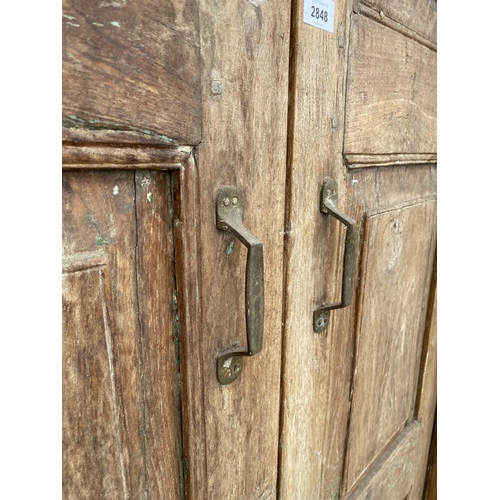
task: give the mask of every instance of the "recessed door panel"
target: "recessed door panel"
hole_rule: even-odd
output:
[[[369,215],[366,220],[360,283],[356,354],[354,372],[352,403],[345,477],[345,489],[349,489],[377,457],[381,454],[412,416],[420,364],[420,354],[426,295],[435,213],[434,200]]]

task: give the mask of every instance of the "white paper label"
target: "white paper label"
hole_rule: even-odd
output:
[[[331,0],[304,0],[304,22],[311,25],[327,31],[333,33],[334,19],[334,2]]]

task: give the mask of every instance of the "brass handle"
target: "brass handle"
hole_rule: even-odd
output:
[[[318,333],[326,329],[328,325],[330,316],[330,310],[344,308],[351,304],[353,282],[355,251],[356,239],[357,235],[356,222],[351,218],[339,211],[336,207],[338,195],[337,184],[334,179],[328,178],[323,183],[320,199],[320,208],[321,212],[332,216],[346,226],[347,230],[344,253],[344,265],[342,283],[342,293],[340,303],[332,304],[325,304],[315,310],[313,316],[313,327],[315,332]]]
[[[264,278],[263,247],[260,241],[243,226],[244,199],[242,193],[237,187],[224,187],[218,194],[216,204],[216,224],[219,229],[232,232],[240,242],[248,248],[247,254],[245,294],[247,349],[236,348],[217,357],[217,376],[220,383],[226,385],[237,379],[243,369],[243,357],[252,356],[260,352],[262,348],[264,317]]]

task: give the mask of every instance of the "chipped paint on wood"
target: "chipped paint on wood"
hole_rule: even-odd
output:
[[[249,0],[249,2],[253,5],[258,8],[262,6],[267,0]]]
[[[98,236],[99,237],[96,237],[95,244],[96,246],[100,246],[107,245],[108,244],[110,240],[107,238],[103,238],[102,236]]]
[[[226,250],[226,256],[228,259],[231,254],[232,253],[235,241],[233,239],[229,244]]]

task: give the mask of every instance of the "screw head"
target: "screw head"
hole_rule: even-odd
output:
[[[329,322],[329,318],[328,314],[321,314],[316,320],[315,324],[315,328],[319,330],[322,330],[327,327],[327,326]]]
[[[223,205],[225,206],[229,206],[230,202],[229,198],[227,197],[226,196],[223,200]]]
[[[232,374],[232,372],[230,368],[226,368],[225,370],[224,368],[224,377],[227,379],[231,378]]]
[[[235,364],[233,368],[234,373],[239,373],[241,369],[241,365],[239,364]]]
[[[238,203],[238,199],[237,197],[233,197],[231,201],[233,206],[236,206]]]

